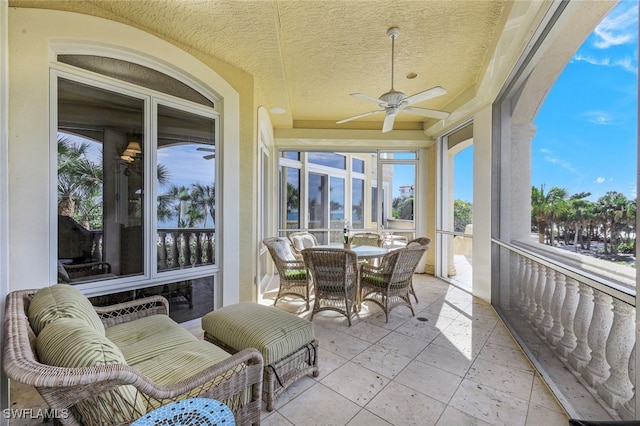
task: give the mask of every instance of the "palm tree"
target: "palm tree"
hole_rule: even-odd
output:
[[[623,220],[625,213],[628,208],[629,201],[623,194],[616,191],[609,191],[597,200],[598,208],[597,210],[603,227],[604,252],[608,254],[607,243],[607,230],[609,230],[610,240],[610,249],[612,254],[617,254],[617,246],[616,242],[619,234],[619,225]]]
[[[93,209],[81,205],[85,203],[96,204],[95,197],[100,198],[103,179],[103,171],[102,166],[91,161],[87,155],[92,145],[88,142],[77,143],[69,137],[59,135],[57,143],[58,147],[58,214],[74,218],[77,210],[87,212]]]
[[[191,193],[196,209],[204,211],[203,220],[203,226],[206,227],[208,214],[210,215],[213,222],[213,226],[215,226],[215,189],[214,185],[193,184]]]
[[[568,193],[566,189],[553,186],[545,196],[544,190],[544,184],[542,184],[539,190],[532,185],[532,192],[531,196],[532,204],[532,219],[536,220],[539,236],[539,243],[544,244],[546,231],[549,227],[549,245],[554,246],[554,222],[568,211],[567,199]]]

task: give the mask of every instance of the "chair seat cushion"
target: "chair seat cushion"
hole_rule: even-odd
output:
[[[285,277],[289,280],[306,280],[307,278],[306,270],[302,269],[296,269],[294,270],[288,270],[284,272]]]
[[[265,365],[269,365],[284,358],[315,339],[313,325],[310,321],[274,307],[248,302],[228,306],[209,313],[202,318],[202,328],[217,339],[238,351],[247,348],[255,348],[262,353]]]
[[[171,385],[190,377],[202,371],[231,356],[231,355],[222,349],[208,342],[196,339],[179,347],[164,351],[158,354],[154,357],[138,363],[134,366],[154,382],[160,385]],[[222,380],[221,376],[218,380]]]
[[[128,364],[134,366],[169,351],[182,348],[186,345],[198,340],[195,336],[184,328],[178,325],[168,315],[153,315],[106,328],[106,335],[122,352]]]

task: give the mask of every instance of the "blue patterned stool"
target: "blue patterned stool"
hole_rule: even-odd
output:
[[[131,424],[131,426],[235,426],[235,418],[230,408],[221,402],[212,399],[204,398],[192,398],[168,404],[160,407],[145,415]]]
[[[274,401],[289,385],[306,375],[318,376],[317,353],[318,343],[314,335],[313,324],[309,321],[275,307],[251,303],[241,303],[221,308],[205,315],[202,319],[202,326],[206,340],[233,354],[246,348],[254,348],[261,352],[264,359],[263,388],[263,397],[270,412],[274,409]]]

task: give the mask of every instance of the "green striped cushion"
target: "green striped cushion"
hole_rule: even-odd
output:
[[[255,348],[262,353],[265,365],[271,364],[283,358],[314,340],[313,324],[307,320],[273,307],[247,302],[225,307],[205,315],[202,319],[202,326],[204,330],[229,346],[239,351],[246,348]]]
[[[144,374],[157,384],[162,385],[171,385],[190,377],[215,364],[231,356],[231,355],[218,347],[208,342],[196,339],[195,341],[185,344],[180,347],[165,351],[152,358],[137,364],[136,367]]]
[[[180,348],[185,345],[198,340],[193,334],[177,324],[167,315],[154,315],[106,328],[106,336],[120,349],[129,365],[135,366],[139,363],[149,360],[167,351]]]
[[[124,357],[117,347],[104,336],[81,320],[73,318],[60,318],[43,329],[37,337],[36,344],[37,353],[41,362],[53,366],[74,368],[113,365],[126,365]],[[136,399],[137,389],[133,386],[125,385],[75,404],[73,408],[80,418],[82,424],[105,423],[117,423],[131,421],[146,411],[145,406],[141,399]]]
[[[105,335],[105,328],[94,308],[86,297],[80,291],[68,284],[57,284],[52,286],[43,288],[37,291],[29,304],[28,313],[29,321],[36,335],[44,329],[46,325],[61,318],[76,318],[84,321],[102,335]]]
[[[305,280],[307,279],[306,270],[302,269],[298,270],[286,270],[284,274],[287,279],[292,280]]]

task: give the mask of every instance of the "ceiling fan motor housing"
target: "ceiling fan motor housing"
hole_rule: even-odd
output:
[[[379,99],[383,102],[379,105],[384,108],[391,106],[399,107],[406,96],[404,93],[398,91],[392,90],[380,96]]]

